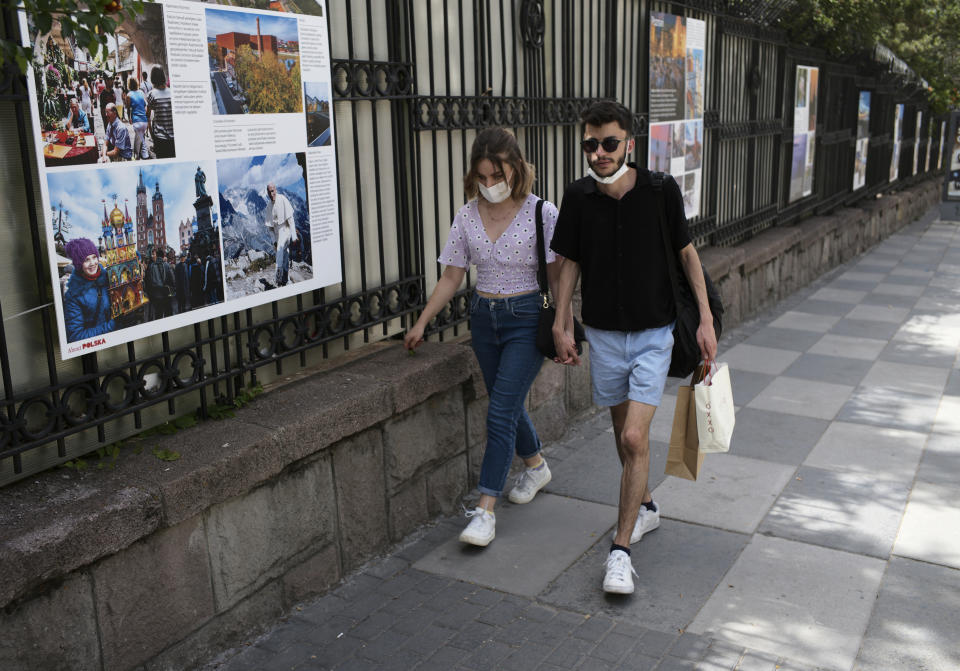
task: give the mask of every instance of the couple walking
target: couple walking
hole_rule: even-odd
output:
[[[632,115],[624,106],[607,101],[592,104],[581,114],[582,149],[589,164],[588,175],[567,186],[560,209],[545,201],[542,212],[548,283],[558,309],[553,329],[558,365],[580,365],[573,335],[572,294],[581,273],[582,315],[591,354],[590,368],[594,403],[609,407],[622,469],[617,526],[606,562],[603,590],[626,595],[634,591],[630,545],[658,526],[660,512],[648,489],[650,424],[664,388],[673,346],[674,301],[649,171],[626,161],[634,146]],[[457,291],[470,264],[477,265],[477,281],[470,308],[472,343],[488,390],[487,439],[479,480],[481,498],[459,540],[484,547],[495,538],[495,503],[504,491],[514,452],[526,465],[507,497],[516,504],[528,503],[552,478],[535,429],[524,408],[524,400],[544,360],[535,343],[540,305],[535,209],[539,198],[531,193],[536,171],[523,157],[516,139],[507,129],[487,128],[474,141],[464,185],[468,202],[457,212],[446,244],[438,260],[445,268],[421,316],[405,337],[404,345],[411,350],[422,342],[425,327]],[[679,185],[669,176],[663,183],[671,245],[695,294],[701,311],[697,339],[704,360],[714,359],[716,340],[699,257],[689,238]]]

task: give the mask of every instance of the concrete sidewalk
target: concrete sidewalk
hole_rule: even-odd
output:
[[[651,484],[663,515],[661,527],[632,548],[638,588],[631,597],[613,597],[602,594],[603,565],[615,521],[620,469],[606,411],[587,418],[546,451],[554,481],[527,506],[502,503],[497,509],[497,539],[486,549],[463,546],[456,539],[466,520],[449,518],[417,534],[388,557],[372,563],[327,596],[301,605],[263,637],[211,661],[207,668],[228,670],[395,669],[766,669],[871,669],[944,671],[960,669],[960,499],[960,227],[928,216],[722,338],[719,360],[730,363],[738,414],[731,453],[707,456],[698,483],[662,476],[677,385],[672,379],[652,430]]]

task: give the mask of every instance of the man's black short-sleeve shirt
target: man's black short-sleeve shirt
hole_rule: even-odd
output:
[[[650,182],[650,170],[637,168],[637,179],[634,187],[618,201],[600,191],[595,180],[588,176],[571,183],[565,191],[550,248],[559,254],[578,263],[581,269],[582,315],[584,323],[600,330],[635,331],[669,325],[675,318],[675,305],[659,222],[655,191]],[[663,183],[666,215],[673,249],[678,252],[690,243],[680,187],[672,177],[667,176]]]

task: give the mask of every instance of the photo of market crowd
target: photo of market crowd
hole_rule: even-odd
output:
[[[66,341],[75,342],[222,302],[224,298],[219,229],[216,212],[211,210],[212,200],[205,191],[206,173],[202,167],[185,164],[169,164],[129,170],[86,173],[53,173],[47,176],[53,207],[52,218]],[[77,179],[90,181],[83,190],[77,190]]]
[[[132,19],[125,19],[107,40],[109,46],[94,53],[77,44],[75,38],[62,35],[59,21],[54,20],[51,30],[44,35],[33,35],[35,48],[34,69],[44,160],[47,167],[172,158],[175,154],[172,102],[165,45],[162,5],[146,2],[143,13]]]

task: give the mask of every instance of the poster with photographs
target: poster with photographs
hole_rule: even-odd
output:
[[[953,200],[960,199],[960,114],[955,112],[952,114],[951,127],[952,137],[947,138],[947,165],[949,172],[947,178],[947,198]]]
[[[944,152],[944,146],[947,144],[946,139],[946,121],[942,121],[940,129],[940,137],[941,141],[939,145],[940,149],[939,153],[937,157],[937,170],[941,170]]]
[[[311,0],[204,2],[163,0],[146,4],[137,19],[125,19],[103,47],[93,53],[64,32],[55,17],[50,30],[42,34],[27,13],[20,11],[22,35],[36,49],[28,80],[44,210],[49,268],[53,282],[61,355],[66,359],[340,282],[341,277],[335,150],[327,19],[324,3]]]
[[[818,94],[818,68],[805,66],[797,66],[795,79],[794,102],[794,127],[788,202],[793,202],[807,196],[811,195],[813,191],[814,153],[816,142],[815,136]]]
[[[914,137],[914,149],[913,156],[912,175],[916,175],[918,170],[919,162],[919,153],[921,140],[922,118],[922,112],[918,111],[916,115],[916,119]]]
[[[900,156],[903,134],[904,104],[897,104],[895,110],[893,136],[893,148],[891,158],[889,177],[889,181],[894,181],[898,179],[899,171]]]
[[[648,169],[670,173],[675,177],[683,192],[685,215],[689,218],[699,215],[703,157],[703,125],[705,82],[705,56],[706,25],[703,21],[654,11],[651,15],[650,54],[650,115],[648,159]]]
[[[853,191],[866,185],[866,173],[870,134],[869,127],[871,95],[870,91],[861,91],[859,95],[857,122],[857,132],[855,144],[855,159],[853,179]]]

